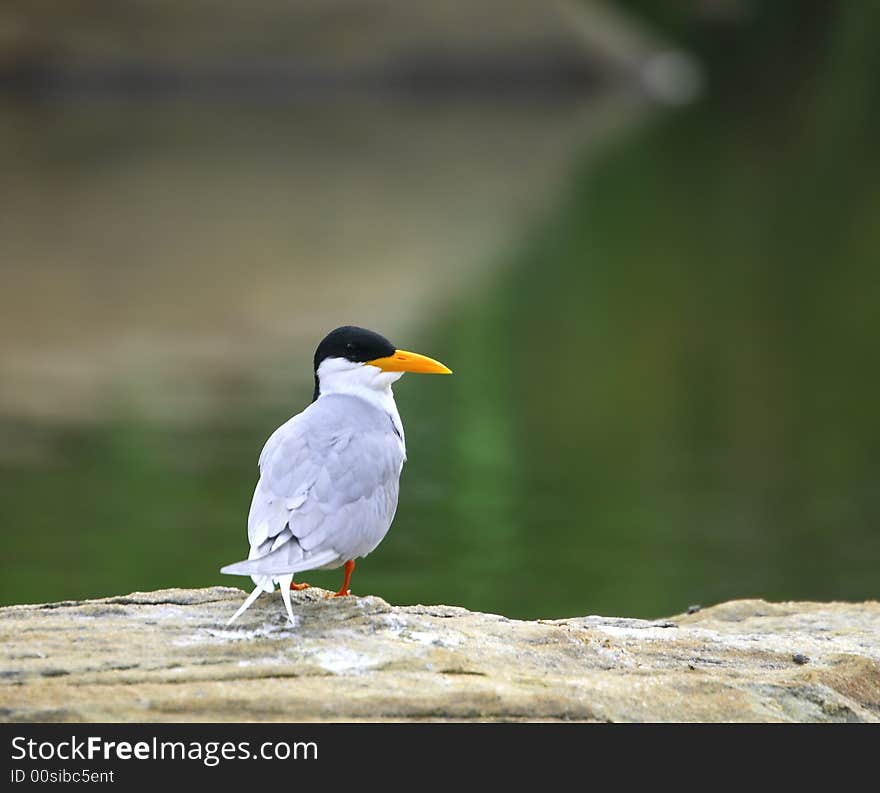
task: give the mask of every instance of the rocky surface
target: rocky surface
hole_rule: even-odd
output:
[[[87,601],[1,608],[0,718],[10,721],[483,720],[712,721],[880,721],[880,603],[769,603],[757,600],[736,601],[659,621],[596,617],[528,622],[446,606],[393,607],[378,597],[327,598],[323,589],[293,593],[295,624],[287,622],[279,596],[261,598],[239,623],[227,628],[224,623],[243,599],[241,590],[217,587],[198,590],[167,590]]]

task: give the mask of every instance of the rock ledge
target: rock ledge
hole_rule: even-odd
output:
[[[218,587],[196,590],[166,590],[85,601],[0,608],[3,660],[0,669],[0,719],[7,721],[225,721],[490,720],[713,721],[880,721],[880,603],[837,603],[734,601],[660,621],[587,616],[560,620],[519,621],[442,605],[394,607],[377,597],[328,598],[320,588],[292,594],[296,624],[287,621],[279,598],[265,596],[233,627],[223,625],[245,596],[239,589]]]

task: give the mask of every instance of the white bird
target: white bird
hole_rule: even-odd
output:
[[[391,526],[397,506],[399,478],[406,456],[404,432],[391,387],[405,372],[452,373],[446,366],[426,356],[398,349],[380,334],[361,328],[346,325],[332,331],[320,343],[314,355],[315,390],[312,404],[277,429],[268,439],[259,458],[260,473],[248,516],[249,559],[222,567],[221,573],[251,576],[257,586],[229,621],[233,622],[264,592],[272,592],[278,583],[289,619],[293,621],[289,590],[309,586],[293,583],[293,576],[301,571],[345,567],[344,583],[337,596],[347,595],[356,558],[364,557],[377,547]]]

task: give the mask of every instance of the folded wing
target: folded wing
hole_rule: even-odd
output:
[[[223,573],[251,575],[258,586],[272,592],[276,576],[324,567],[336,567],[373,549],[388,530],[396,510],[399,474],[404,460],[403,446],[388,415],[357,397],[327,394],[278,429],[267,442],[260,457],[260,478],[255,490],[248,519],[249,559],[222,568]]]

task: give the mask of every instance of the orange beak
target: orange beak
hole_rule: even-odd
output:
[[[451,370],[440,362],[426,356],[416,353],[403,350],[395,350],[393,355],[368,361],[369,365],[375,366],[386,372],[408,372],[421,373],[452,374]]]

